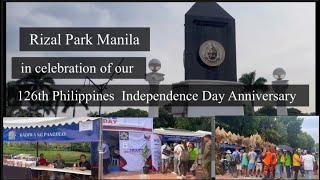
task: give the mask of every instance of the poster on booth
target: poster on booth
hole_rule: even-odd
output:
[[[154,134],[152,134],[151,137],[151,152],[152,162],[152,166],[154,170],[158,171],[160,170],[161,156],[161,140],[159,136],[160,135]]]
[[[151,152],[151,145],[150,141],[151,135],[150,133],[138,132],[131,132],[121,131],[123,132],[119,132],[119,136],[120,154],[121,158],[120,163],[120,168],[127,171],[142,171],[143,167],[145,164],[142,154],[142,152],[145,147],[146,146],[149,150],[149,152],[147,156],[150,158]]]

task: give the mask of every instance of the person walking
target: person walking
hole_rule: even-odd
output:
[[[194,177],[195,175],[195,168],[194,168],[191,170],[192,167],[196,167],[198,163],[198,148],[196,147],[195,146],[193,142],[190,142],[189,145],[189,150],[188,148],[189,154],[189,158],[188,167],[188,171],[189,169]]]
[[[313,179],[313,171],[314,163],[316,162],[314,157],[308,149],[306,156],[305,154],[302,158],[302,160],[305,173],[307,179]]]
[[[174,143],[173,146],[173,157],[174,155],[173,160],[174,168],[172,173],[177,174],[178,174],[178,164],[179,154],[179,150],[178,150],[180,147],[178,143]]]
[[[291,163],[292,165],[291,157],[291,153],[289,151],[285,151],[285,163],[284,163],[286,171],[286,175],[289,180],[291,177]]]
[[[301,164],[300,163],[299,153],[298,150],[296,150],[292,158],[293,163],[294,179],[297,180],[298,178],[298,176]]]
[[[256,177],[262,177],[263,168],[263,164],[262,159],[263,159],[262,154],[262,150],[259,150],[257,155],[256,166]]]
[[[278,157],[277,159],[277,155],[276,146],[273,146],[272,150],[271,148],[271,170],[272,174],[271,178],[274,178],[275,177],[275,173]]]
[[[237,147],[236,146],[235,151],[232,152],[232,156],[234,161],[235,167],[232,168],[235,170],[235,176],[233,173],[233,177],[237,178],[239,175],[240,170],[241,172],[241,159],[240,155],[241,156],[239,151],[239,147]]]
[[[202,165],[204,174],[204,178],[202,179],[211,179],[211,152],[212,146],[211,139],[211,135],[205,135],[203,139],[204,145],[204,149],[202,157]]]
[[[248,166],[249,175],[252,176],[253,176],[254,171],[255,167],[255,164],[257,155],[255,151],[254,152],[254,148],[251,148],[250,152],[248,154],[249,161]]]
[[[242,171],[243,176],[248,177],[248,166],[249,162],[248,157],[248,150],[246,149],[242,155],[242,160],[241,164],[242,166],[242,170],[243,172]]]
[[[108,168],[111,161],[110,156],[111,158],[110,153],[110,148],[108,144],[107,145],[106,140],[104,140],[102,145],[103,153],[103,173],[106,174],[109,172]]]
[[[277,156],[276,171],[275,176],[277,179],[281,179],[282,177],[283,172],[284,156],[282,148],[281,150],[280,148],[277,152]]]
[[[172,152],[170,147],[167,143],[166,141],[161,147],[161,170],[163,174],[167,173],[169,163],[169,159]]]
[[[179,158],[180,156],[180,162],[179,167],[180,171],[180,175],[182,179],[185,179],[186,177],[188,167],[188,163],[189,155],[187,146],[186,141],[183,140],[181,144],[181,149],[182,149]]]
[[[265,148],[263,154],[264,160],[263,158],[264,170],[264,178],[269,179],[271,177],[272,177],[273,170],[272,169],[272,155],[270,150],[270,146],[267,146],[266,149]]]

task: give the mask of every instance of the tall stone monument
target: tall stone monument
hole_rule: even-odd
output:
[[[184,56],[185,80],[174,85],[240,85],[237,81],[236,56],[235,23],[235,19],[215,2],[196,2],[185,15],[185,47]],[[206,107],[192,106],[185,107],[172,107],[172,114],[176,116],[197,117],[203,116],[234,115],[243,115],[244,113],[243,107],[217,106]]]
[[[214,2],[202,2],[198,3],[195,3],[185,15],[185,50],[184,54],[185,80],[212,80],[233,81],[237,81],[236,62],[236,51],[235,28],[235,19],[216,3]]]

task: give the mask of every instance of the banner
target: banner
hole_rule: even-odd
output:
[[[199,142],[201,141],[201,137],[192,136],[188,136],[172,135],[161,135],[161,138],[162,142],[177,142],[183,140],[194,142]]]
[[[152,132],[153,126],[153,118],[103,118],[103,130],[112,131],[141,131]]]
[[[127,171],[142,171],[143,168],[145,164],[144,159],[142,155],[142,153],[145,149],[148,151],[147,156],[147,161],[151,161],[151,151],[150,142],[151,134],[142,132],[119,132],[119,136],[120,154],[121,158],[120,163],[120,168]]]
[[[160,135],[155,134],[152,134],[151,137],[151,149],[152,165],[152,169],[154,169],[154,170],[158,171],[160,170],[161,162],[161,140],[159,136]]]
[[[3,141],[10,142],[48,142],[88,142],[99,141],[99,121],[92,121],[91,123],[86,122],[87,127],[89,126],[91,130],[87,130],[84,128],[79,129],[79,124],[70,124],[48,127],[25,128],[5,129],[3,131]]]

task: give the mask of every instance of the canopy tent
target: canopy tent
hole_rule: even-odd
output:
[[[205,133],[201,132],[196,132],[187,130],[171,128],[156,128],[158,129],[154,129],[153,133],[160,135],[163,142],[174,141],[179,141],[183,140],[192,141],[200,141],[203,136],[205,136]]]
[[[282,149],[288,151],[290,151],[292,154],[294,150],[292,147],[285,145],[279,145],[278,144],[277,149]]]
[[[80,142],[89,141],[87,142],[99,141],[99,122],[97,118],[89,117],[68,118],[66,117],[5,117],[3,120],[3,141],[8,142]]]

